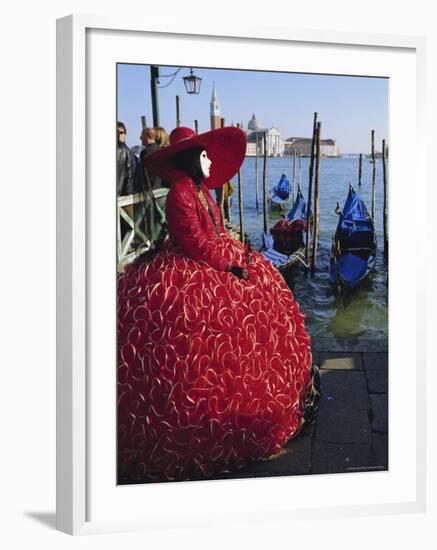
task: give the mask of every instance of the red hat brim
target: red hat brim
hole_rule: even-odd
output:
[[[238,171],[242,164],[246,153],[246,138],[244,132],[236,127],[224,127],[182,140],[170,146],[164,147],[144,158],[144,164],[151,174],[155,175],[166,181],[173,182],[177,168],[174,163],[174,158],[177,153],[194,148],[203,148],[207,151],[208,157],[211,161],[210,176],[203,181],[210,188],[216,188],[221,186],[231,179]]]

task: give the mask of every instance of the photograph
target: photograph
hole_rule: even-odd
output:
[[[437,461],[432,336],[437,330],[437,292],[433,292],[434,149],[437,108],[437,37],[433,3],[422,0],[404,9],[395,0],[369,0],[359,11],[346,0],[277,3],[224,1],[212,7],[190,0],[183,2],[30,2],[5,4],[3,38],[4,200],[3,336],[4,392],[2,546],[8,550],[34,549],[120,550],[120,546],[171,550],[273,550],[312,545],[327,550],[433,547],[437,515],[433,464]],[[16,179],[22,164],[32,174]],[[30,139],[35,125],[39,138]]]
[[[114,272],[117,282],[117,483],[121,485],[170,482],[385,471],[389,469],[388,440],[389,124],[389,78],[367,75],[358,76],[182,66],[147,65],[119,61],[116,65],[116,187],[113,191],[117,230],[113,238],[117,261]]]

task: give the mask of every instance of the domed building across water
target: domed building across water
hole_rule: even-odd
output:
[[[260,126],[258,121],[254,114],[253,113],[252,117],[248,123],[248,130],[252,131],[256,131],[260,130]]]
[[[266,147],[267,155],[271,157],[280,157],[284,155],[284,141],[281,136],[280,130],[273,126],[270,128],[261,128],[261,127],[254,113],[247,126],[246,137],[247,135],[247,145],[246,156],[255,156],[258,148],[258,155],[264,155],[264,134],[266,137]]]

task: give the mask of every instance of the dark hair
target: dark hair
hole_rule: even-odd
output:
[[[175,167],[179,169],[189,176],[193,179],[197,187],[200,187],[200,183],[204,178],[201,167],[200,160],[200,154],[205,150],[202,146],[197,148],[194,148],[185,150],[175,155],[174,159],[174,163]]]
[[[117,121],[117,129],[120,128],[122,128],[126,133],[126,127],[124,123],[119,121]]]

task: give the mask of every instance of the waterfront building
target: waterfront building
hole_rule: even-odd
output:
[[[297,155],[306,156],[311,156],[311,150],[312,138],[290,137],[284,141],[284,155],[291,156],[296,152]],[[329,138],[320,140],[321,154],[324,157],[336,157],[340,156],[339,148],[335,140]]]
[[[254,113],[247,126],[246,137],[247,135],[247,143],[246,156],[255,156],[257,144],[258,142],[258,155],[262,156],[264,153],[264,143],[263,136],[266,135],[266,145],[267,155],[271,157],[282,157],[284,153],[284,141],[279,130],[273,126],[270,128],[261,128]]]

